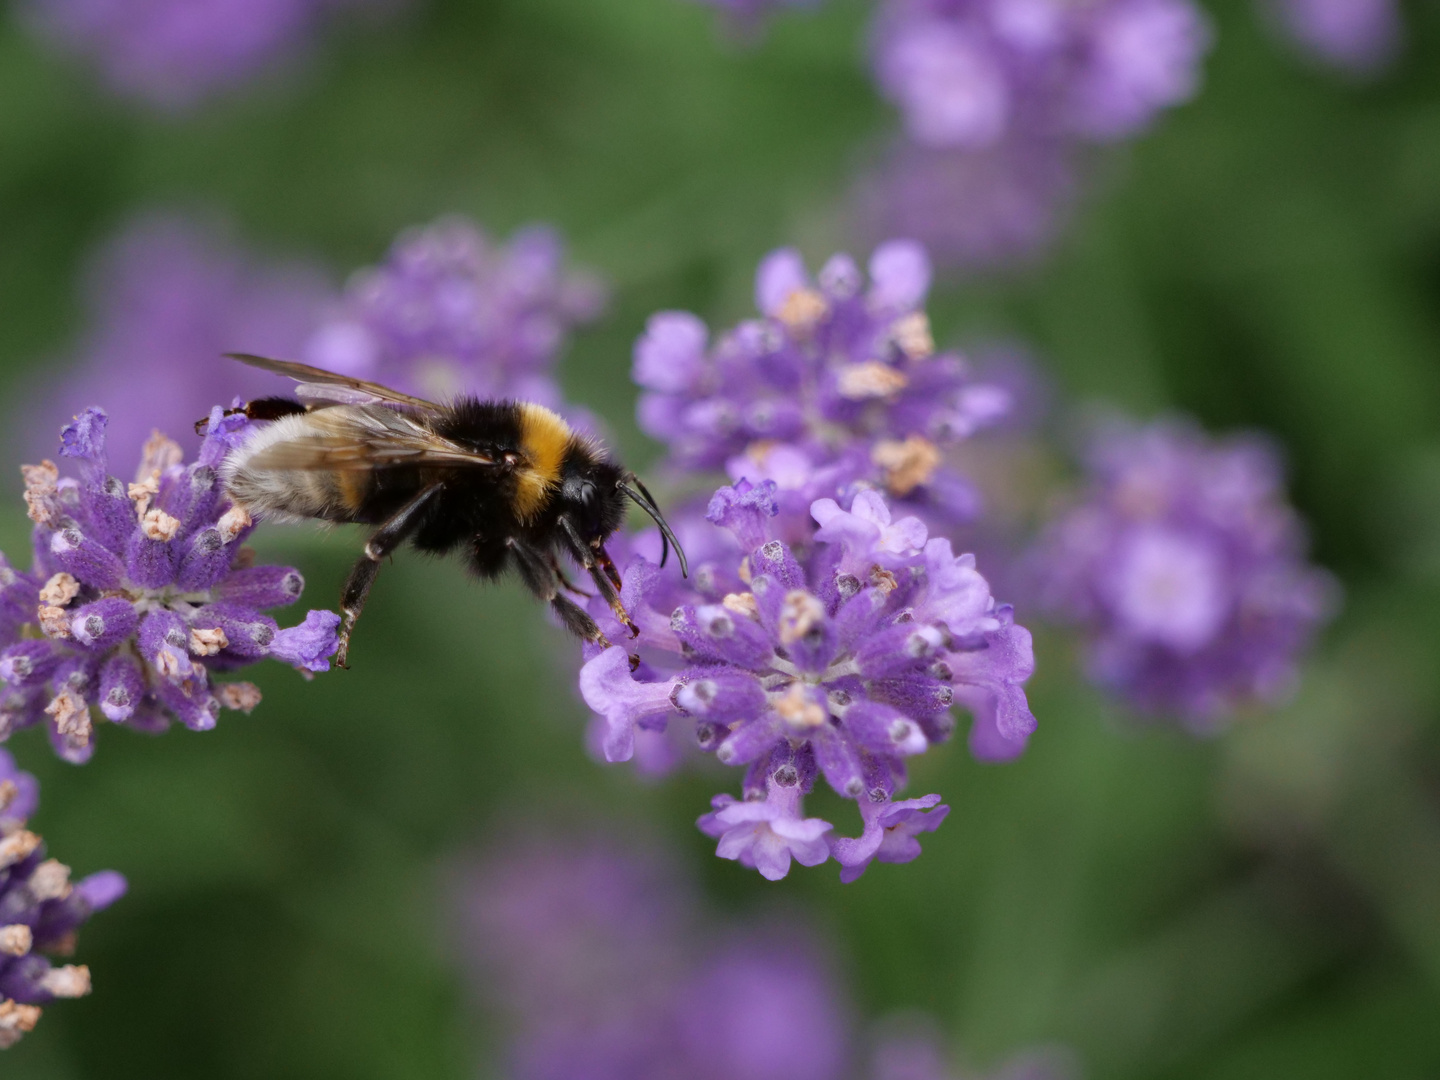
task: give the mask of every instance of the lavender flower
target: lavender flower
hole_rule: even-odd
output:
[[[71,955],[77,931],[93,913],[109,906],[126,892],[126,879],[114,871],[102,871],[72,885],[69,879],[70,868],[53,859],[47,859],[42,839],[26,828],[26,820],[36,809],[39,787],[34,777],[19,770],[10,754],[0,748],[0,1050],[10,1047],[35,1027],[41,1015],[41,1007],[57,999],[85,996],[91,990],[90,970],[84,965],[53,966],[41,953]]]
[[[69,369],[50,379],[38,408],[30,395],[18,395],[26,410],[12,420],[25,435],[24,451],[37,456],[51,452],[55,430],[70,418],[75,400],[105,401],[113,412],[109,436],[112,445],[139,446],[155,426],[179,434],[183,446],[192,451],[199,445],[191,427],[218,401],[292,393],[292,383],[222,358],[224,351],[246,351],[285,357],[297,355],[331,291],[321,272],[305,263],[265,261],[237,245],[222,222],[159,212],[139,217],[104,247],[90,268],[87,295],[89,331]]]
[[[1276,31],[1304,56],[1345,74],[1358,77],[1373,76],[1390,64],[1400,50],[1402,34],[1400,10],[1394,0],[1268,0],[1263,12]]]
[[[385,5],[374,0],[208,0],[199,4],[183,0],[25,0],[23,11],[38,33],[58,50],[94,66],[111,91],[167,112],[180,112],[249,81],[304,51],[322,24],[334,11],[345,9],[377,9]]]
[[[1078,1080],[1079,1070],[1072,1054],[1059,1047],[1038,1048],[1017,1054],[993,1070],[983,1072],[955,1070],[946,1062],[941,1040],[928,1024],[908,1023],[901,1025],[892,1022],[884,1026],[892,1029],[879,1039],[872,1056],[869,1080]]]
[[[900,107],[910,137],[929,147],[991,147],[1007,136],[1042,137],[1071,136],[1088,140],[1108,141],[1132,136],[1150,125],[1161,110],[1186,102],[1198,88],[1200,62],[1211,36],[1203,13],[1189,0],[1106,0],[1080,6],[1058,0],[885,0],[877,19],[873,63],[881,91]]]
[[[731,33],[743,38],[753,38],[759,34],[765,22],[773,15],[787,9],[812,9],[820,5],[821,0],[695,0],[719,11],[724,19],[726,27]]]
[[[593,274],[566,269],[564,246],[555,230],[537,226],[518,231],[502,246],[464,218],[445,218],[432,225],[400,234],[384,263],[353,276],[343,304],[312,336],[305,352],[310,363],[438,397],[464,391],[484,397],[514,397],[556,406],[560,399],[551,370],[570,327],[595,319],[605,304],[604,288]]]
[[[1073,140],[1014,132],[985,147],[932,148],[903,138],[895,141],[873,168],[860,177],[855,196],[855,211],[861,231],[870,236],[903,235],[921,241],[940,266],[967,271],[988,272],[1031,263],[1045,255],[1067,222],[1078,193]]]
[[[922,247],[910,241],[891,241],[876,248],[869,262],[869,287],[849,256],[835,255],[812,281],[798,252],[782,248],[763,259],[756,278],[756,301],[764,318],[744,322],[710,346],[704,322],[687,312],[662,312],[653,316],[635,347],[633,376],[644,391],[637,410],[641,428],[668,445],[672,470],[727,471],[732,479],[775,483],[780,510],[779,535],[794,542],[811,533],[810,506],[818,498],[850,500],[862,487],[882,487],[901,508],[943,525],[971,519],[977,510],[975,491],[965,478],[943,463],[946,449],[1004,416],[1008,402],[1003,391],[971,380],[965,360],[955,353],[936,354],[923,305],[930,283],[930,264]]]
[[[639,628],[640,666],[632,673],[624,646],[593,653],[580,674],[581,694],[604,722],[603,753],[613,762],[634,754],[637,732],[663,730],[674,721],[692,722],[695,742],[726,765],[746,766],[742,802],[721,794],[698,826],[719,841],[717,854],[757,869],[770,880],[785,877],[792,859],[808,866],[836,856],[848,881],[860,875],[871,860],[907,861],[919,853],[913,837],[944,818],[936,796],[894,804],[893,795],[905,783],[905,759],[948,739],[953,730],[952,704],[972,711],[971,751],[984,760],[1006,760],[1020,753],[1035,725],[1022,688],[1034,667],[1029,633],[1014,623],[1011,608],[995,603],[971,556],[955,556],[947,539],[929,539],[925,524],[913,517],[895,519],[880,493],[861,490],[846,509],[827,498],[810,506],[815,528],[809,542],[790,544],[774,535],[780,514],[776,484],[742,482],[718,491],[708,507],[708,521],[727,531],[692,549],[693,581],[684,587],[643,556],[631,558],[621,596]],[[858,840],[834,839],[829,822],[804,816],[802,800],[820,774],[838,794],[861,803],[865,830]],[[591,609],[616,641],[622,631],[597,601]]]
[[[830,971],[801,928],[774,922],[730,927],[700,907],[687,883],[653,849],[643,854],[603,840],[566,844],[532,835],[520,849],[485,860],[464,873],[459,891],[463,936],[475,986],[504,1019],[511,1042],[509,1074],[520,1080],[669,1080],[838,1080],[845,1073],[845,1013]]]
[[[1051,524],[1035,556],[1044,601],[1055,613],[1079,623],[1086,633],[1089,675],[1143,711],[1172,713],[1193,730],[1211,730],[1248,701],[1273,702],[1294,684],[1298,656],[1332,609],[1336,590],[1328,574],[1306,563],[1303,527],[1284,499],[1280,464],[1274,450],[1254,437],[1212,441],[1190,423],[1163,421],[1139,428],[1117,426],[1096,437],[1088,453],[1089,481],[1078,502]]]
[[[253,526],[248,515],[225,499],[217,473],[220,462],[250,424],[242,415],[227,416],[216,406],[196,461],[186,465],[180,447],[157,433],[145,446],[135,482],[127,485],[107,473],[105,446],[106,413],[96,407],[83,411],[62,431],[60,455],[74,460],[79,477],[62,479],[52,461],[24,467],[25,499],[33,530],[34,563],[28,574],[0,562],[0,739],[47,719],[52,746],[66,760],[83,763],[93,752],[95,708],[105,719],[146,731],[163,731],[174,717],[195,731],[213,728],[222,706],[249,713],[261,699],[257,687],[244,681],[212,685],[209,677],[271,656],[305,673],[325,670],[337,647],[338,615],[313,610],[300,625],[282,630],[263,610],[298,600],[304,579],[290,567],[252,565],[250,550],[241,545]]]

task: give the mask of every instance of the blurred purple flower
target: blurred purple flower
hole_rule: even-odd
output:
[[[955,1069],[947,1062],[942,1041],[929,1023],[908,1017],[881,1023],[882,1032],[872,1054],[869,1080],[1078,1080],[1080,1072],[1073,1054],[1060,1047],[1044,1047],[1021,1052],[992,1070],[980,1071]]]
[[[1077,195],[1076,148],[1070,139],[1013,133],[985,147],[933,148],[902,138],[894,141],[874,167],[861,175],[855,194],[857,226],[865,236],[909,235],[924,245],[941,267],[985,273],[1029,263],[1045,255],[1069,218]]]
[[[1278,34],[1303,55],[1314,61],[1349,75],[1358,77],[1373,76],[1388,66],[1400,51],[1403,32],[1399,7],[1395,0],[1265,0],[1263,14]]]
[[[841,1080],[846,1060],[846,1011],[828,968],[801,927],[773,923],[728,927],[698,905],[691,889],[653,850],[643,853],[602,840],[567,845],[530,836],[521,846],[473,865],[461,877],[458,897],[466,955],[478,993],[504,1018],[510,1041],[510,1076],[526,1080]]]
[[[41,837],[26,829],[26,819],[36,810],[39,787],[34,777],[19,770],[10,754],[0,748],[0,1049],[9,1048],[35,1027],[43,1006],[57,999],[85,996],[91,990],[90,970],[84,965],[53,966],[41,952],[68,956],[73,952],[76,934],[91,915],[118,900],[127,891],[124,877],[113,871],[103,871],[71,884],[69,867],[47,856]]]
[[[1191,99],[1199,84],[1199,63],[1212,38],[1205,15],[1189,0],[1105,0],[1082,6],[1058,0],[884,0],[877,17],[872,60],[882,92],[900,107],[909,136],[923,147],[991,147],[1005,138],[1074,138],[1107,141],[1133,136],[1148,126],[1160,111]]]
[[[1088,482],[1077,503],[1051,523],[1034,556],[1043,601],[1054,613],[1079,623],[1086,633],[1089,675],[1143,711],[1174,714],[1191,729],[1211,730],[1248,701],[1274,702],[1295,682],[1298,657],[1336,605],[1337,588],[1328,574],[1306,562],[1304,528],[1284,499],[1281,464],[1271,446],[1255,438],[1208,439],[1195,425],[1164,420],[1144,427],[1113,426],[1094,439],[1087,455]]]
[[[50,377],[38,406],[25,394],[25,413],[16,417],[16,426],[25,433],[23,451],[36,456],[51,452],[56,432],[69,418],[76,400],[104,401],[113,414],[108,435],[113,446],[139,446],[156,426],[175,435],[192,452],[199,444],[192,427],[217,402],[291,392],[292,383],[223,358],[224,352],[243,351],[283,357],[295,357],[332,292],[320,271],[306,264],[265,262],[235,246],[223,224],[176,214],[150,214],[136,219],[105,246],[90,268],[86,293],[90,330],[70,371]]]
[[[311,337],[304,353],[310,363],[443,399],[461,391],[488,398],[513,397],[556,407],[561,398],[553,377],[553,366],[571,327],[597,319],[606,302],[605,289],[596,274],[567,268],[564,244],[555,230],[540,225],[519,230],[501,245],[465,218],[453,217],[401,233],[382,264],[353,275],[343,301]]]
[[[917,517],[894,519],[884,499],[872,489],[855,495],[847,511],[828,498],[813,502],[813,532],[806,542],[786,543],[774,535],[779,511],[775,484],[742,482],[718,491],[709,505],[710,536],[690,548],[693,576],[684,584],[639,553],[630,558],[621,597],[639,628],[640,667],[632,672],[624,646],[592,653],[580,676],[581,694],[600,718],[600,744],[607,761],[629,760],[640,733],[663,731],[674,721],[690,721],[697,746],[727,765],[746,766],[742,801],[720,795],[698,826],[719,841],[718,854],[755,868],[772,881],[786,875],[791,859],[814,866],[834,854],[851,880],[873,859],[908,861],[920,851],[913,835],[939,823],[942,807],[926,825],[909,812],[935,806],[938,796],[906,804],[905,813],[879,814],[906,780],[905,759],[950,738],[953,703],[972,711],[971,749],[984,760],[1004,760],[1019,755],[1035,725],[1022,688],[1034,668],[1029,635],[993,597],[970,556],[955,556],[947,539],[931,539]],[[859,842],[836,839],[828,822],[803,816],[802,797],[821,774],[838,794],[860,802],[867,830]],[[607,608],[593,600],[591,610],[613,641],[627,640]],[[705,530],[681,519],[681,538]]]
[[[134,484],[107,475],[106,414],[96,407],[82,411],[62,433],[60,456],[73,459],[78,478],[62,478],[52,461],[23,468],[35,559],[29,573],[0,560],[0,739],[46,720],[53,748],[65,760],[83,763],[93,752],[95,715],[145,731],[163,731],[174,717],[195,731],[213,728],[222,706],[249,712],[261,700],[259,690],[247,682],[210,684],[210,676],[272,656],[306,673],[325,669],[337,646],[338,615],[312,611],[301,626],[283,629],[262,610],[291,604],[300,597],[304,579],[290,567],[252,565],[253,551],[242,546],[253,522],[224,496],[217,470],[250,424],[242,415],[227,416],[216,406],[197,460],[187,465],[178,445],[156,434],[145,445]]]
[[[812,280],[798,252],[778,249],[762,260],[756,276],[756,302],[763,318],[744,322],[711,344],[705,323],[687,312],[654,314],[635,346],[633,376],[643,390],[637,411],[641,428],[667,445],[671,469],[714,473],[724,469],[733,481],[774,482],[779,502],[778,537],[799,541],[814,531],[809,507],[818,498],[850,500],[863,487],[883,487],[901,511],[944,525],[971,519],[978,510],[974,488],[944,462],[945,450],[1005,416],[1009,402],[1002,390],[973,380],[965,360],[955,353],[936,353],[923,306],[932,279],[929,260],[920,244],[898,240],[879,245],[870,258],[868,287],[860,268],[846,255],[834,255]]]
[[[395,6],[395,0],[97,0],[22,0],[22,11],[37,33],[59,50],[94,66],[113,92],[167,112],[182,112],[282,65],[306,50],[324,21],[341,9],[376,11]]]

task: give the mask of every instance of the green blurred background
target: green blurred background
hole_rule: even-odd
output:
[[[216,732],[147,739],[108,729],[90,766],[57,764],[34,731],[9,746],[44,785],[36,827],[77,874],[121,868],[133,892],[84,931],[78,958],[94,970],[96,994],[49,1009],[38,1030],[0,1060],[3,1077],[439,1078],[494,1074],[499,1048],[467,1004],[440,916],[439,868],[470,844],[500,842],[545,812],[645,823],[682,853],[716,903],[738,912],[781,900],[831,937],[862,1016],[923,1008],[980,1064],[1037,1040],[1073,1044],[1092,1078],[1429,1077],[1440,1075],[1440,222],[1440,14],[1412,4],[1407,55],[1385,80],[1360,88],[1298,65],[1263,34],[1247,0],[1215,0],[1218,39],[1199,100],[1164,117],[1154,133],[1094,165],[1091,195],[1050,262],[1019,277],[942,283],[930,307],[942,343],[1003,332],[1030,342],[1071,400],[1108,399],[1143,415],[1181,407],[1216,429],[1259,425],[1282,439],[1319,558],[1343,578],[1347,599],[1292,705],[1208,742],[1126,724],[1078,678],[1067,642],[1041,630],[1031,699],[1041,727],[1021,761],[983,768],[956,745],[921,759],[912,789],[944,792],[955,811],[918,861],[840,887],[832,866],[771,883],[715,857],[691,823],[730,775],[638,783],[628,766],[598,766],[582,750],[583,708],[561,677],[573,649],[514,588],[462,587],[459,567],[402,558],[384,576],[352,655],[355,668],[305,683],[276,664],[257,671],[267,700],[250,718],[227,713]],[[854,166],[894,123],[867,80],[861,48],[867,5],[833,0],[814,16],[782,18],[761,46],[740,51],[717,40],[710,10],[676,0],[424,0],[394,25],[333,35],[306,71],[180,120],[154,120],[110,101],[0,18],[0,385],[11,391],[80,332],[77,275],[87,253],[139,208],[219,207],[262,249],[317,256],[341,274],[379,258],[398,229],[453,211],[472,215],[499,234],[529,220],[553,221],[616,289],[608,320],[577,338],[561,368],[569,396],[604,413],[631,462],[655,456],[631,423],[630,344],[653,309],[689,307],[719,325],[747,313],[754,263],[769,248],[796,242],[814,260],[847,243],[843,210]],[[357,538],[276,531],[260,547],[305,569],[313,604],[330,602]],[[26,547],[15,472],[0,530],[6,552]]]

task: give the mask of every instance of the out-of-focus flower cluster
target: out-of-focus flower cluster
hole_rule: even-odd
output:
[[[810,506],[818,498],[849,500],[866,486],[884,490],[897,509],[945,527],[972,519],[978,510],[975,488],[946,462],[947,449],[1006,416],[1010,396],[998,387],[975,381],[963,356],[936,351],[924,307],[932,272],[924,249],[909,241],[890,241],[877,248],[869,261],[869,282],[849,255],[835,255],[812,280],[799,254],[790,248],[773,252],[760,263],[755,290],[761,318],[744,322],[711,343],[705,323],[688,312],[662,312],[652,316],[635,348],[633,376],[643,390],[637,415],[642,429],[667,445],[670,470],[718,474],[723,468],[733,481],[774,482],[780,517],[776,525],[783,539],[799,541],[811,533]]]
[[[85,965],[54,966],[44,954],[67,957],[74,953],[78,929],[97,911],[102,910],[125,894],[126,880],[115,871],[103,871],[71,884],[69,867],[47,856],[41,837],[25,828],[38,803],[39,786],[34,777],[19,770],[10,754],[0,748],[0,1049],[9,1048],[35,1027],[44,1006],[57,999],[80,997],[91,992],[90,971]]]
[[[1395,0],[1262,0],[1262,15],[1295,50],[1312,61],[1353,77],[1375,76],[1388,66],[1400,51],[1402,38],[1401,12]]]
[[[950,1070],[935,1036],[915,1023],[880,1025],[868,1064],[844,997],[811,926],[760,914],[733,925],[701,907],[688,884],[652,845],[643,853],[603,839],[565,841],[538,833],[517,846],[461,868],[454,887],[465,959],[477,997],[495,1014],[508,1044],[508,1074],[516,1080],[839,1080],[980,1080],[979,1074]],[[993,1080],[1073,1080],[1077,1073],[1067,1056],[1053,1052],[1028,1052],[988,1075]]]
[[[1193,0],[1101,0],[1083,5],[1057,0],[883,0],[877,12],[870,49],[879,90],[900,109],[906,133],[861,182],[858,209],[863,227],[879,233],[911,235],[925,242],[942,265],[986,269],[1034,258],[1049,245],[1073,202],[1080,151],[1086,144],[1109,143],[1139,135],[1166,109],[1190,100],[1200,84],[1200,63],[1212,39],[1207,20]]]
[[[1019,755],[1035,725],[1022,686],[1033,670],[1030,636],[991,595],[971,556],[955,556],[947,539],[931,537],[918,517],[894,518],[880,493],[864,489],[845,508],[829,498],[812,503],[813,534],[801,543],[778,538],[779,508],[775,483],[742,481],[717,492],[707,508],[708,530],[698,521],[681,521],[695,570],[689,583],[662,572],[642,554],[629,561],[621,596],[638,628],[639,667],[633,671],[622,645],[591,655],[579,678],[583,696],[602,719],[598,743],[608,761],[628,760],[640,735],[683,724],[701,750],[745,771],[741,800],[721,794],[698,825],[719,841],[717,852],[776,880],[786,875],[792,859],[813,866],[835,856],[847,882],[861,875],[872,860],[906,862],[919,855],[918,833],[935,829],[947,811],[937,795],[897,800],[906,778],[906,760],[953,734],[952,705],[963,705],[974,714],[970,746],[981,759],[1002,760]],[[857,802],[864,827],[859,838],[833,837],[830,822],[804,816],[802,799],[821,775],[838,794]],[[591,610],[614,641],[626,640],[612,615],[595,600]]]
[[[169,113],[192,109],[205,100],[241,85],[306,51],[323,23],[344,10],[379,11],[396,5],[393,0],[170,0],[23,0],[22,11],[39,35],[58,50],[93,66],[111,91]]]
[[[383,263],[353,275],[343,302],[310,338],[305,358],[315,365],[443,399],[461,391],[487,398],[518,398],[556,407],[561,399],[552,368],[570,328],[597,318],[606,303],[605,289],[595,274],[567,268],[564,244],[555,229],[539,226],[519,230],[502,245],[465,218],[453,217],[400,234]]]
[[[0,739],[45,720],[55,751],[68,761],[83,762],[94,752],[94,710],[109,721],[152,732],[164,730],[174,718],[196,731],[212,728],[222,707],[250,712],[261,698],[257,687],[245,682],[211,683],[209,676],[271,657],[307,673],[326,670],[337,647],[337,614],[312,610],[300,625],[283,629],[262,610],[294,603],[304,587],[299,572],[288,567],[251,565],[253,553],[242,545],[254,523],[224,496],[217,466],[250,424],[242,415],[227,416],[216,406],[197,459],[186,465],[180,447],[157,433],[145,446],[134,482],[127,484],[108,474],[105,447],[106,413],[95,407],[82,412],[62,431],[60,455],[73,460],[79,477],[62,477],[51,461],[24,468],[26,510],[34,524],[32,566],[27,573],[0,559]]]
[[[1051,524],[1033,556],[1042,602],[1053,612],[1083,627],[1090,676],[1143,711],[1173,714],[1189,727],[1205,731],[1223,722],[1235,709],[1252,702],[1273,702],[1294,684],[1300,653],[1335,606],[1336,587],[1328,574],[1306,562],[1304,528],[1284,499],[1282,471],[1274,449],[1255,438],[1212,440],[1190,424],[1164,421],[1138,428],[1116,424],[1093,439],[1087,455],[1088,483],[1079,501]]]
[[[171,212],[140,215],[101,248],[88,269],[84,299],[88,329],[72,364],[48,366],[55,373],[39,391],[40,403],[25,396],[23,408],[12,413],[11,425],[24,433],[23,451],[37,456],[51,452],[55,431],[72,416],[75,401],[102,402],[110,413],[109,438],[112,446],[139,446],[155,427],[170,433],[190,450],[198,445],[191,428],[215,403],[290,392],[290,382],[222,357],[222,353],[240,351],[287,358],[297,356],[333,292],[321,270],[307,263],[264,258],[243,248],[221,220]]]
[[[846,1009],[821,956],[805,928],[789,923],[727,925],[702,910],[671,864],[652,848],[644,853],[601,840],[568,844],[536,835],[529,842],[465,869],[457,893],[462,936],[478,995],[504,1019],[509,1045],[509,1074],[517,1080],[659,1080],[663,1077],[692,1077],[701,1080],[840,1080],[847,1046]]]

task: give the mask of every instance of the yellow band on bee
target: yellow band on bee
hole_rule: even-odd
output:
[[[573,436],[570,428],[560,416],[541,405],[527,402],[519,404],[521,436],[521,446],[526,456],[526,465],[518,472],[516,480],[515,513],[522,520],[530,520],[545,507],[552,488],[558,484],[566,452]]]

